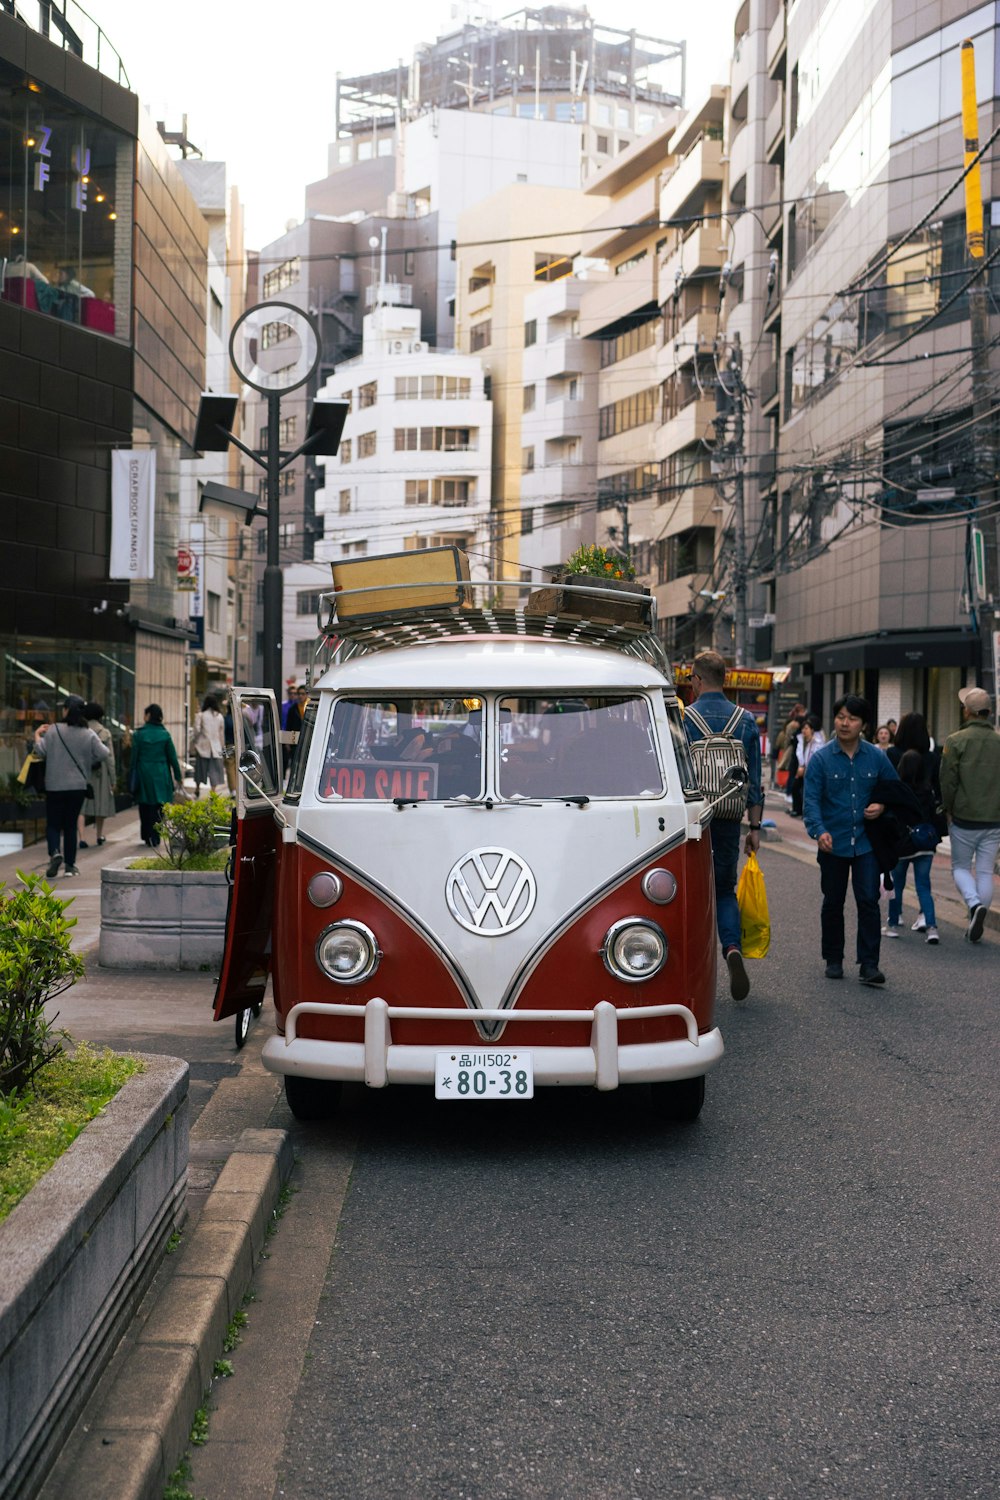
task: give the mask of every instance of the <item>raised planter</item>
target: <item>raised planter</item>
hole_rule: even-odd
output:
[[[160,1263],[168,1238],[183,1218],[188,1157],[189,1112],[187,1063],[177,1058],[145,1055],[145,1071],[129,1080],[100,1116],[89,1123],[64,1154],[0,1226],[0,1493],[7,1500],[24,1500],[35,1493],[91,1393]]]
[[[526,614],[562,614],[626,624],[647,624],[650,617],[651,597],[645,586],[632,580],[566,573],[554,587],[532,591],[526,606]],[[599,599],[592,594],[573,593],[562,585],[578,586],[601,591]]]
[[[229,886],[223,871],[132,870],[128,859],[106,865],[101,872],[101,930],[98,961],[104,967],[142,970],[171,969],[195,970],[220,964],[224,947]]]

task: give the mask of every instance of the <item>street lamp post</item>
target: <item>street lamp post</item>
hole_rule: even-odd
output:
[[[312,379],[322,355],[320,330],[316,320],[291,303],[270,302],[248,309],[233,327],[229,345],[231,364],[242,381],[267,398],[266,446],[255,452],[231,432],[239,397],[204,394],[201,400],[194,443],[198,451],[224,451],[231,443],[265,471],[266,563],[263,582],[264,685],[271,688],[280,700],[282,681],[283,576],[280,561],[280,495],[282,471],[302,455],[335,456],[349,408],[348,401],[314,401],[306,439],[290,453],[281,448],[281,397]],[[262,513],[252,496],[209,482],[203,493],[202,506],[238,512],[248,524]]]

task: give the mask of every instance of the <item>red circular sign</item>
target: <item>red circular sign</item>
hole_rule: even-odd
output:
[[[179,547],[177,557],[177,571],[179,576],[185,576],[191,574],[194,568],[194,557],[190,550],[184,547]]]

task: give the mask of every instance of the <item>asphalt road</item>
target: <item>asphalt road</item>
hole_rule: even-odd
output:
[[[753,993],[745,1006],[719,1005],[728,1050],[697,1126],[670,1130],[652,1120],[642,1090],[603,1096],[567,1090],[521,1104],[438,1104],[421,1093],[349,1091],[338,1124],[295,1128],[300,1158],[295,1195],[260,1272],[233,1378],[216,1386],[209,1444],[193,1453],[193,1493],[208,1500],[391,1496],[527,1500],[531,1497],[851,1497],[992,1497],[997,1493],[997,934],[973,948],[945,921],[937,950],[912,935],[882,949],[889,984],[881,991],[824,979],[818,952],[818,881],[813,859],[764,848],[775,938],[767,961],[752,965]],[[273,1120],[290,1122],[282,1101]]]

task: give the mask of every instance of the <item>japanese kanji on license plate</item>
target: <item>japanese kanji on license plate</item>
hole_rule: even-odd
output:
[[[523,1100],[533,1098],[533,1079],[532,1056],[530,1052],[457,1050],[436,1054],[435,1097],[439,1099],[480,1100]]]

